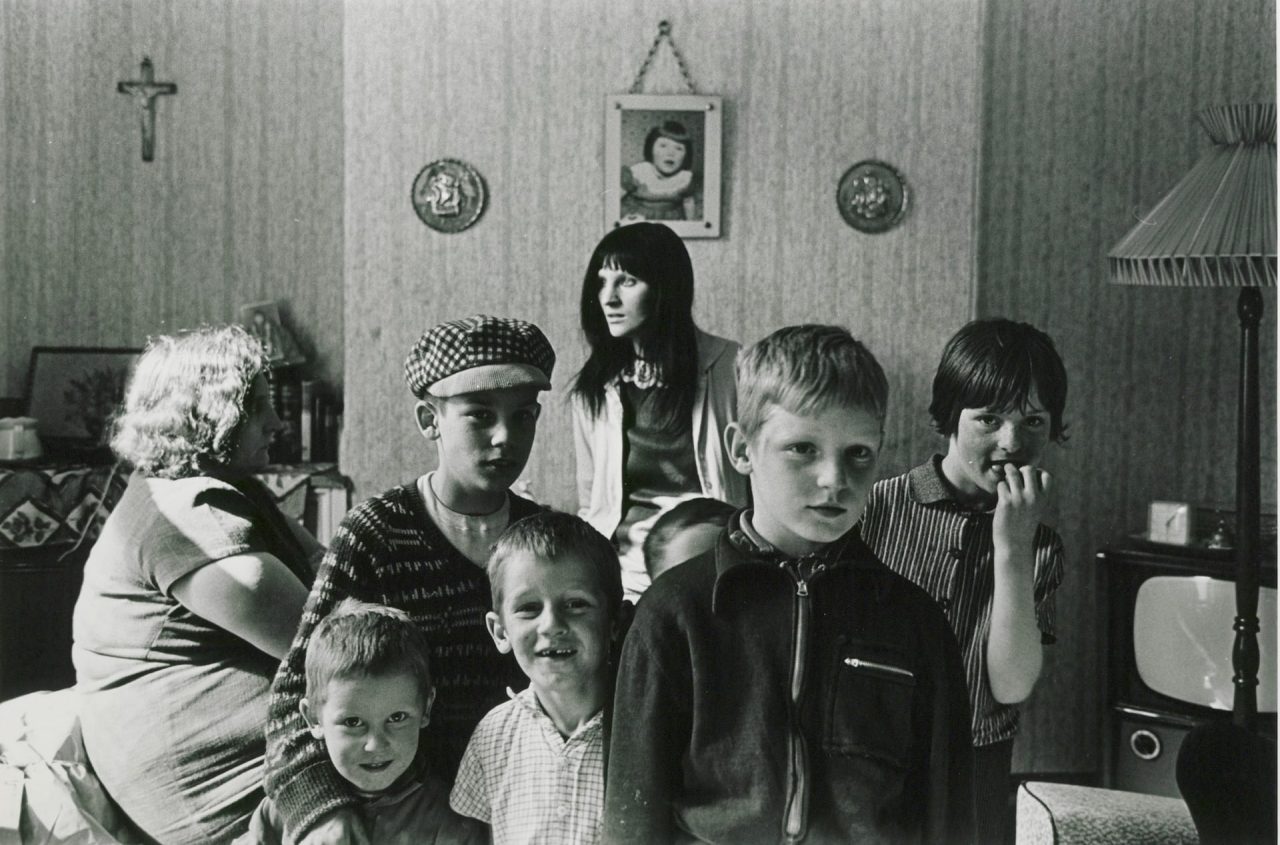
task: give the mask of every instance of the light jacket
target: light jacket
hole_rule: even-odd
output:
[[[745,506],[748,495],[747,479],[731,467],[723,442],[723,432],[726,425],[737,418],[737,405],[734,364],[739,345],[734,342],[697,330],[699,378],[693,409],[692,430],[696,466],[702,495],[720,499],[736,506]],[[572,404],[576,455],[579,515],[604,536],[612,538],[623,517],[623,463],[624,441],[622,400],[617,384],[612,383],[605,386],[605,399],[601,414],[592,415],[584,402],[576,396]]]

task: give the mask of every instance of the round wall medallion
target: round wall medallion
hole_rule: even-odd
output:
[[[429,164],[420,171],[414,181],[411,194],[413,205],[420,219],[430,227],[440,232],[451,233],[467,229],[479,218],[486,204],[486,191],[482,177],[474,168],[464,162],[453,159],[440,159]]]
[[[909,197],[907,186],[902,176],[894,167],[877,160],[864,160],[854,165],[845,172],[838,185],[836,201],[841,215],[849,225],[865,233],[882,233],[898,225],[906,215]]]

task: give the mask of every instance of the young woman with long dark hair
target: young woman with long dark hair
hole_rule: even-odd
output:
[[[580,302],[581,327],[591,350],[572,387],[580,515],[618,546],[627,598],[636,599],[649,584],[642,557],[643,540],[656,517],[684,499],[704,495],[742,506],[747,500],[746,480],[732,469],[723,447],[723,430],[736,416],[734,365],[739,344],[699,330],[692,317],[694,273],[682,239],[665,225],[643,222],[620,227],[607,234],[595,248],[584,276]]]

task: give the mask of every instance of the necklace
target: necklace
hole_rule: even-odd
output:
[[[666,385],[662,378],[661,366],[644,358],[635,357],[630,365],[621,371],[620,377],[623,382],[631,383],[640,389],[649,389],[655,387],[665,387]]]

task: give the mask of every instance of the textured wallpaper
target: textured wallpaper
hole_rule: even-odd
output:
[[[889,373],[893,392],[885,469],[897,469],[933,447],[924,412],[926,387],[945,337],[966,319],[972,308],[978,148],[981,8],[977,2],[689,2],[419,2],[387,0],[348,4],[345,18],[347,411],[343,466],[366,495],[430,467],[435,457],[415,429],[399,366],[412,341],[430,323],[479,311],[520,316],[541,324],[561,356],[528,472],[536,496],[561,508],[575,508],[573,449],[564,387],[585,356],[575,313],[585,265],[602,231],[604,104],[606,94],[627,92],[663,18],[668,18],[698,91],[725,97],[723,238],[687,241],[696,273],[695,319],[707,330],[748,343],[783,325],[805,321],[841,322],[869,344]],[[460,234],[438,234],[419,222],[408,199],[413,176],[427,163],[441,157],[462,157],[484,174],[491,204],[476,226]],[[863,158],[882,158],[905,172],[915,205],[903,226],[885,234],[863,235],[844,224],[834,204],[837,180],[848,167]],[[681,93],[682,79],[664,47],[643,89],[649,93]]]
[[[1111,286],[1107,283],[1105,255],[1186,172],[1211,143],[1193,115],[1208,106],[1275,98],[1275,4],[1270,0],[1123,2],[1092,0],[1047,3],[989,0],[985,66],[978,312],[1030,320],[1055,336],[1072,380],[1067,409],[1070,440],[1048,458],[1057,476],[1056,521],[1068,550],[1068,568],[1057,602],[1059,637],[1025,718],[1014,766],[1044,771],[1090,770],[1100,767],[1100,720],[1075,718],[1076,713],[1103,713],[1104,621],[1095,550],[1144,526],[1151,499],[1234,503],[1239,344],[1235,289],[1197,290]],[[1276,512],[1276,296],[1267,290],[1261,338],[1263,509]]]
[[[140,346],[149,334],[237,318],[239,304],[266,299],[281,299],[284,317],[313,358],[313,372],[337,383],[342,375],[342,9],[338,2],[205,0],[189,3],[136,0],[1,0],[0,5],[0,186],[0,395],[22,395],[32,345]],[[177,95],[157,97],[155,161],[143,163],[138,108],[115,88],[118,81],[139,79],[142,56],[152,57],[156,80],[177,82]]]

